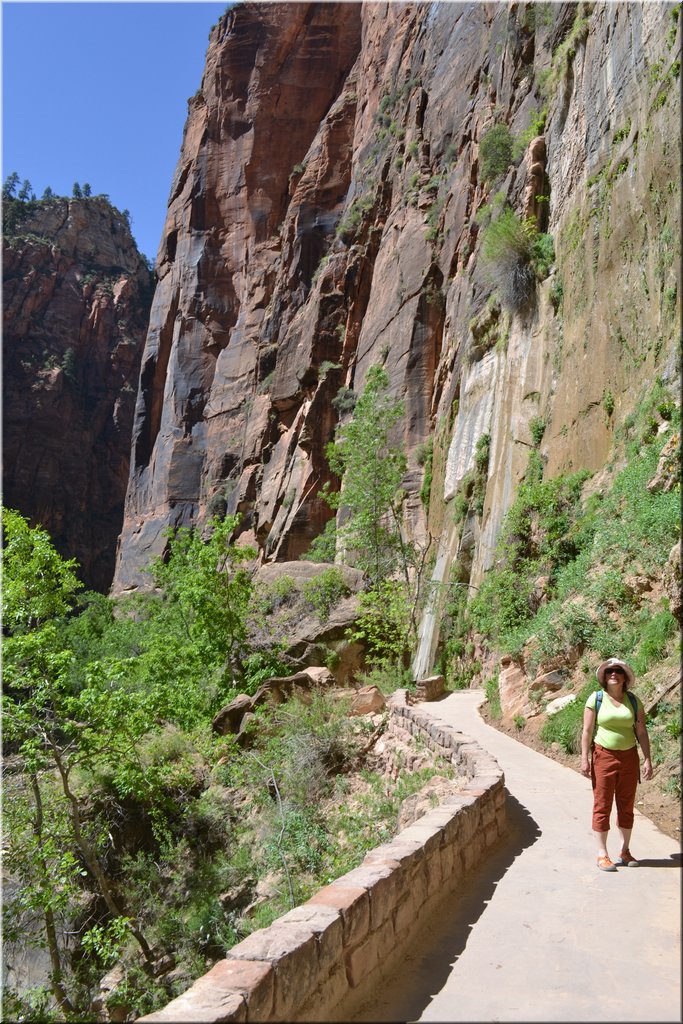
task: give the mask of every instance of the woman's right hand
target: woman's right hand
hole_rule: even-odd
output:
[[[581,763],[581,769],[580,767],[581,774],[588,778],[592,777],[591,776],[591,771],[589,762],[587,758],[582,758]]]

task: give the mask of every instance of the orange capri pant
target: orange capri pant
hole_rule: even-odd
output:
[[[637,746],[627,750],[610,750],[596,744],[593,749],[591,770],[594,801],[592,820],[592,827],[595,832],[609,832],[612,804],[616,799],[617,815],[617,824],[626,830],[633,827],[635,798],[640,772],[640,764]]]

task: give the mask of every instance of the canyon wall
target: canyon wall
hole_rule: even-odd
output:
[[[408,457],[404,512],[412,538],[439,551],[443,578],[457,556],[463,579],[475,585],[492,562],[495,538],[528,464],[533,422],[545,425],[539,449],[546,476],[605,465],[617,430],[656,375],[677,382],[680,178],[680,25],[673,4],[400,3],[241,4],[229,10],[211,33],[203,82],[191,102],[157,263],[158,282],[140,377],[124,525],[119,546],[114,592],[145,585],[144,565],[164,548],[166,526],[201,524],[213,513],[241,513],[240,537],[258,546],[265,560],[291,560],[304,552],[332,514],[317,494],[331,478],[323,452],[340,417],[332,401],[342,388],[361,392],[370,365],[382,363],[406,409],[401,433]],[[503,202],[553,237],[556,259],[524,310],[503,309],[481,256],[483,224]],[[489,437],[484,503],[455,525],[452,505],[475,466],[477,441]],[[485,180],[481,144],[495,124],[508,126],[516,150],[494,184]],[[433,477],[428,508],[422,502],[421,447],[433,439]]]
[[[5,204],[6,220],[17,220],[3,241],[3,502],[46,529],[63,557],[76,557],[81,565],[81,577],[87,586],[105,593],[110,587],[128,477],[131,432],[140,362],[146,334],[153,278],[134,243],[127,220],[103,196],[84,199],[58,198],[22,203],[14,199]]]

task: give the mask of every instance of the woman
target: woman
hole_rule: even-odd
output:
[[[596,674],[603,692],[596,691],[589,696],[585,706],[581,747],[581,774],[592,779],[594,797],[592,827],[598,842],[597,867],[603,871],[616,871],[616,866],[638,866],[638,861],[631,855],[629,846],[634,817],[633,811],[637,784],[640,780],[637,740],[644,754],[643,776],[646,781],[653,775],[650,757],[650,745],[642,702],[627,689],[636,680],[633,671],[625,662],[611,657],[599,667]],[[615,799],[617,807],[617,825],[622,837],[621,855],[614,863],[610,860],[606,848],[612,804]],[[596,731],[596,699],[598,704],[597,727]],[[592,745],[592,764],[588,761]]]

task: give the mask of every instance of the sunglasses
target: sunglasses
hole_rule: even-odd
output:
[[[619,668],[611,668],[607,670],[606,675],[612,675],[616,674],[625,678],[626,674],[623,669]]]

